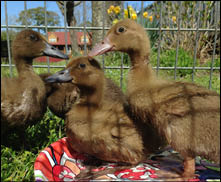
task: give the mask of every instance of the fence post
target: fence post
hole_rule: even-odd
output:
[[[159,30],[159,41],[158,46],[157,61],[157,67],[156,72],[157,76],[158,76],[160,61],[160,54],[161,42],[161,38],[162,34],[161,36],[162,32],[162,1],[160,1],[160,23],[159,27],[160,25]]]
[[[84,11],[83,15],[84,29],[84,55],[86,55],[87,54],[86,49],[87,45],[86,40],[86,5],[84,0],[83,3],[83,13]]]
[[[176,72],[177,68],[178,56],[179,45],[180,37],[180,32],[181,18],[181,1],[176,2],[178,3],[179,8],[178,12],[179,10],[178,15],[178,30],[177,35],[176,50],[176,58],[175,63],[174,74],[174,78],[176,81]]]
[[[8,50],[9,62],[10,76],[11,78],[12,76],[12,64],[11,53],[10,46],[9,35],[8,26],[8,22],[7,7],[7,1],[4,1],[5,9],[5,15],[6,29],[7,42]]]
[[[25,17],[25,24],[26,30],[28,28],[27,21],[27,3],[28,2],[24,1],[24,5],[25,15],[26,19]]]
[[[104,32],[105,20],[105,11],[106,13],[105,9],[106,5],[105,7],[105,1],[103,1],[103,7],[102,14],[103,12],[103,17],[102,22],[103,20],[102,31],[102,39],[104,39],[104,34],[105,36]],[[105,66],[104,55],[102,55],[102,66],[105,73]]]
[[[196,4],[197,8],[196,6],[197,16],[196,14],[197,20],[196,35],[195,43],[194,54],[194,59],[192,71],[192,82],[194,82],[195,64],[196,65],[197,50],[198,46],[199,32],[200,15],[200,13],[201,1],[197,1],[196,3],[198,4]]]
[[[65,33],[65,44],[66,54],[68,50],[67,43],[67,14],[66,3],[68,2],[64,1],[64,19]],[[67,65],[68,61],[69,60],[65,60],[66,65]]]
[[[47,17],[47,12],[46,1],[44,1],[44,5],[45,17],[45,31],[47,41],[48,39],[48,31],[47,24],[48,26]],[[46,56],[48,68],[48,73],[50,73],[50,61],[48,56]]]
[[[215,6],[215,35],[214,40],[213,51],[211,64],[210,75],[209,85],[209,89],[211,89],[212,85],[212,75],[213,71],[214,59],[216,47],[217,32],[218,22],[217,24],[218,18],[219,14],[218,16],[217,14],[219,10],[219,8],[220,8],[218,3],[221,3],[217,1],[214,3],[216,3]]]

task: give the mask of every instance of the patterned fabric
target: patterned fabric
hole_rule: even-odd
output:
[[[182,172],[182,160],[178,153],[172,150],[173,149],[168,149],[157,154],[150,156],[145,162],[135,166],[123,166],[116,163],[111,163],[100,161],[90,156],[84,154],[80,154],[73,150],[70,146],[66,137],[53,143],[42,151],[40,153],[36,159],[34,166],[34,173],[36,181],[68,181],[88,179],[89,180],[109,180],[113,181],[115,180],[130,181],[134,180],[151,181],[169,181],[178,179],[178,175],[177,172]],[[220,174],[219,172],[220,168],[213,164],[211,164],[201,160],[200,158],[196,158],[196,177],[190,181],[199,181],[201,180],[208,181],[211,179],[220,179]]]

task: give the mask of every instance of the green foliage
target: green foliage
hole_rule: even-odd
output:
[[[127,65],[130,63],[130,59],[128,55],[129,54],[119,52],[113,53],[115,52],[111,52],[110,54],[109,52],[109,56],[106,56],[105,59],[105,66],[121,66],[122,64]]]
[[[161,54],[160,55],[160,67],[174,67],[176,60],[176,50],[174,49],[170,50],[166,50]],[[177,67],[193,67],[193,64],[194,60],[190,53],[187,52],[182,49],[179,49],[178,52]],[[193,73],[192,72],[192,70],[179,70],[181,69],[177,70],[177,74],[181,76],[185,76],[185,75]],[[152,65],[155,66],[157,65],[157,61],[154,60],[157,60],[157,52],[153,52],[152,58],[151,61]]]
[[[45,25],[45,12],[43,7],[38,7],[36,8],[28,9],[26,15],[24,10],[19,13],[19,15],[18,19],[15,21],[23,25],[25,25],[27,20],[27,25],[35,25],[39,26],[41,25]],[[53,26],[58,25],[60,24],[60,20],[59,16],[56,12],[52,11],[46,11],[47,15],[47,22],[48,26]],[[53,29],[49,29],[50,32]],[[45,31],[45,29],[42,30]]]
[[[1,181],[13,181],[34,180],[33,175],[33,164],[36,157],[32,152],[26,150],[18,152],[14,150],[11,148],[6,147],[2,145],[1,146]]]
[[[34,179],[34,164],[35,160],[39,153],[39,152],[52,143],[65,136],[64,131],[64,120],[59,118],[54,115],[48,110],[41,121],[39,121],[36,125],[30,126],[25,130],[25,146],[24,141],[20,141],[19,136],[21,133],[16,132],[12,133],[5,139],[4,143],[7,143],[7,145],[1,145],[1,181],[24,181],[22,180],[33,181]]]
[[[213,63],[213,67],[220,67],[220,58],[215,58]],[[213,60],[209,61],[202,65],[204,66],[211,67],[212,61]]]
[[[16,31],[12,30],[9,29],[8,31],[9,39],[10,41],[14,40],[17,33]],[[7,38],[7,32],[3,30],[1,32],[1,41],[5,40],[6,42]]]
[[[150,43],[151,47],[157,47],[159,35],[159,32],[157,31],[148,31],[148,36],[150,40]],[[153,21],[149,21],[148,19],[144,19],[143,23],[143,27],[146,28],[159,28],[159,22],[157,18],[154,18]]]
[[[213,1],[204,1],[200,2],[202,6],[198,8],[199,1],[164,1],[162,4],[162,28],[178,28],[179,19],[178,14],[180,10],[180,27],[183,28],[193,28],[191,29],[197,28],[197,21],[200,17],[199,28],[215,28],[215,19],[216,19],[214,11],[215,11],[216,3]],[[173,31],[162,31],[162,37],[161,46],[165,51],[172,48],[176,49],[177,43],[178,35],[180,40],[180,45],[185,51],[189,52],[194,56],[194,52],[196,37],[196,32],[188,31],[183,31],[179,32]],[[200,63],[205,62],[206,59],[210,58],[213,49],[214,41],[214,32],[210,32],[204,31],[206,32],[200,32],[198,36],[197,58],[199,59]],[[151,9],[148,9],[149,12],[153,13],[155,17],[160,14],[159,2],[155,1]],[[219,40],[220,32],[218,32],[218,37],[216,41],[216,52],[219,52],[220,48]],[[218,25],[220,25],[220,19],[217,20]],[[159,24],[159,19],[154,18]]]

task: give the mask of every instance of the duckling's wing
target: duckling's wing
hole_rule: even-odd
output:
[[[171,114],[182,117],[186,115],[187,114],[193,114],[199,112],[216,112],[214,113],[220,112],[220,96],[216,92],[195,84],[193,83],[187,83],[177,82],[171,87],[172,91],[170,91],[166,88],[162,89],[161,92],[164,92],[165,99],[162,100],[159,104],[165,109],[163,109],[166,113]]]
[[[3,120],[10,125],[14,125],[16,123],[20,122],[22,123],[25,119],[25,110],[29,110],[30,108],[29,103],[26,96],[28,93],[22,91],[20,85],[17,78],[4,78],[2,79],[1,80],[1,119]]]
[[[32,121],[40,119],[40,118],[45,111],[46,107],[45,103],[44,102],[45,92],[41,93],[39,93],[38,87],[40,84],[33,82],[28,82],[26,83],[24,79],[14,78],[2,78],[1,81],[1,118],[6,121],[9,125],[23,125],[27,122],[32,122]]]

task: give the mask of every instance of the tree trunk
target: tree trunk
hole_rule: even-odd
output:
[[[76,19],[74,15],[74,2],[70,2],[70,1],[66,3],[66,6],[67,10],[66,8],[67,20],[68,26],[75,26],[76,24]],[[70,36],[72,47],[72,55],[75,56],[78,54],[78,50],[77,35],[76,31],[74,29],[70,29],[69,32],[70,32]]]
[[[104,17],[104,25],[105,27],[109,27],[112,25],[112,21],[109,17],[107,13],[107,9],[112,5],[116,6],[120,6],[122,10],[122,2],[120,1],[92,1],[92,26],[95,27],[102,27],[103,25],[103,15]],[[92,44],[95,45],[95,44],[103,39],[103,30],[94,30],[92,34]],[[106,33],[106,31],[104,31],[104,36]]]
[[[82,2],[80,1],[75,2],[73,1],[66,1],[66,12],[67,22],[68,26],[75,26],[76,24],[76,20],[74,14],[74,8],[80,4]],[[76,31],[74,29],[70,29],[69,31],[70,33],[70,37],[72,49],[72,55],[74,56],[79,54],[78,48],[77,37]],[[56,1],[63,15],[64,17],[64,2],[62,1]]]
[[[92,26],[95,27],[102,27],[103,25],[103,5],[104,1],[92,1]],[[92,33],[92,46],[93,46],[97,43],[101,41],[103,38],[103,31],[101,30],[93,30]]]

